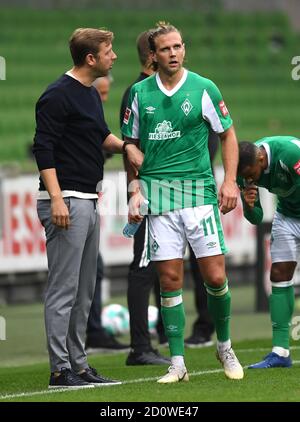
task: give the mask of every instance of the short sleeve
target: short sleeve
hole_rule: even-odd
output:
[[[295,185],[300,186],[300,140],[296,139],[294,139],[289,141],[289,144],[284,153],[282,157],[282,159],[283,163],[287,166],[290,173],[295,184]]]
[[[208,122],[213,130],[218,133],[222,133],[228,129],[232,124],[232,120],[228,110],[220,92],[217,86],[213,82],[208,80],[207,85],[203,92],[202,97],[202,115],[204,119]]]
[[[124,137],[135,139],[139,139],[139,113],[138,98],[138,94],[136,90],[134,85],[131,89],[129,95],[127,106],[124,113],[122,128],[122,133]]]

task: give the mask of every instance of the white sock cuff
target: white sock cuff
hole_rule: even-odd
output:
[[[272,351],[273,352],[280,356],[284,357],[288,357],[289,355],[289,349],[286,349],[282,347],[277,346],[273,346]]]
[[[182,295],[180,294],[179,296],[171,297],[161,297],[161,306],[166,307],[174,307],[182,303],[183,301]]]
[[[292,286],[294,283],[293,279],[289,281],[273,282],[271,282],[272,287],[276,287],[281,288]]]
[[[178,355],[176,355],[171,357],[171,361],[172,365],[179,367],[185,367],[184,356]]]
[[[223,289],[219,290],[215,290],[211,289],[208,287],[206,289],[208,294],[213,295],[211,296],[215,296],[217,297],[225,295],[228,291],[229,290],[227,282],[225,286]]]
[[[223,351],[224,353],[226,349],[227,350],[231,348],[231,341],[230,339],[224,342],[217,341],[217,347],[218,351],[222,353]]]

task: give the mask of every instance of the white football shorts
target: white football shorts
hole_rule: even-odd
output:
[[[223,230],[217,205],[204,205],[201,206],[176,210],[162,215],[149,215],[149,237],[148,252],[152,261],[157,261],[183,258],[188,241],[189,242],[197,258],[223,254],[227,252],[224,240]]]
[[[272,263],[281,262],[287,262],[292,261],[297,262],[300,257],[300,220],[295,218],[287,217],[276,211],[274,217],[272,225],[271,238],[271,255]]]

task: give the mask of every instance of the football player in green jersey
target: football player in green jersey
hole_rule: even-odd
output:
[[[159,379],[158,383],[170,383],[189,380],[184,360],[184,334],[185,318],[182,295],[183,275],[183,257],[188,240],[193,249],[206,285],[208,296],[208,306],[214,320],[217,336],[217,355],[223,366],[227,377],[233,379],[243,379],[243,370],[231,346],[229,327],[231,299],[226,276],[224,254],[226,250],[218,207],[224,214],[235,208],[239,191],[236,184],[236,175],[238,160],[238,146],[231,118],[219,90],[213,82],[184,68],[185,47],[180,32],[172,25],[159,21],[156,29],[150,33],[149,42],[155,74],[134,85],[131,90],[123,123],[122,132],[129,142],[136,142],[144,154],[144,161],[139,173],[140,183],[131,183],[131,198],[129,206],[129,221],[138,222],[142,219],[138,211],[145,195],[150,202],[149,229],[149,248],[151,260],[155,262],[160,277],[162,312],[163,321],[170,348],[171,364],[166,375]],[[220,135],[225,176],[218,198],[214,179],[212,173],[207,144],[209,126]],[[129,182],[134,179],[134,172],[128,172]]]
[[[272,225],[271,242],[271,256],[272,260],[271,273],[272,294],[270,296],[269,301],[273,335],[273,350],[262,361],[248,367],[254,369],[280,367],[290,367],[292,363],[289,351],[289,329],[294,308],[294,298],[293,279],[294,273],[300,254],[300,140],[290,136],[275,136],[261,139],[254,143],[248,142],[241,142],[239,146],[239,161],[238,172],[245,217],[253,224],[260,224],[263,218],[263,211],[259,199],[257,186],[263,187],[277,196],[278,202]]]

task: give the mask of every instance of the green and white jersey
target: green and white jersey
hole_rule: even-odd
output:
[[[271,193],[276,194],[278,198],[277,211],[288,217],[296,218],[300,218],[300,140],[290,136],[276,136],[259,139],[255,144],[265,148],[268,158],[269,165],[257,183],[257,185],[268,189]]]
[[[219,90],[212,81],[184,69],[183,77],[177,85],[171,91],[165,90],[158,73],[134,85],[131,90],[122,128],[123,135],[127,137],[140,140],[141,149],[145,156],[143,164],[139,174],[144,186],[145,195],[150,201],[152,214],[162,213],[178,209],[217,203],[217,194],[215,182],[212,174],[208,148],[208,125],[216,132],[221,133],[227,130],[233,123]]]
[[[278,199],[277,208],[278,212],[288,217],[295,218],[300,218],[300,140],[294,137],[288,136],[275,136],[263,138],[254,143],[258,146],[263,146],[267,154],[268,160],[268,167],[262,174],[260,178],[256,183],[257,186],[266,188],[267,190],[276,195]],[[257,213],[261,208],[261,204],[258,200],[254,206]],[[260,221],[262,218],[262,212],[260,212]],[[257,224],[254,220],[253,224]]]

